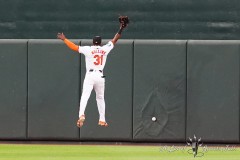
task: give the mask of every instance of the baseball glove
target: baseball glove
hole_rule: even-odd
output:
[[[128,16],[119,16],[119,21],[123,28],[124,28],[129,24],[129,20]]]

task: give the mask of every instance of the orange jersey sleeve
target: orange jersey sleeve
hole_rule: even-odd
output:
[[[78,48],[80,48],[75,44],[69,40],[68,39],[64,39],[64,43],[71,49],[78,52]]]

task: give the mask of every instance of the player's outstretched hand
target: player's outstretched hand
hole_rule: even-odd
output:
[[[66,38],[64,34],[62,33],[58,33],[57,36],[58,39],[65,40]]]
[[[119,16],[120,27],[122,28],[126,28],[130,21],[129,20],[128,16]]]
[[[121,23],[120,26],[120,30],[121,28],[124,29],[128,26],[125,24]]]

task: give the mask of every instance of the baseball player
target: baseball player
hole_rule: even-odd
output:
[[[105,79],[103,74],[103,70],[106,63],[107,57],[110,52],[114,47],[114,46],[120,37],[123,30],[127,25],[128,23],[128,17],[124,16],[120,16],[119,19],[120,24],[120,28],[119,30],[111,41],[110,41],[105,45],[101,46],[101,37],[96,35],[93,39],[93,45],[91,46],[78,46],[74,44],[74,43],[67,39],[63,33],[59,33],[57,34],[57,38],[61,39],[69,48],[77,52],[84,54],[85,58],[86,66],[86,73],[85,78],[83,84],[83,88],[80,102],[79,113],[79,118],[77,122],[77,127],[82,127],[85,120],[85,114],[84,114],[88,100],[90,96],[92,89],[94,89],[96,93],[96,98],[99,114],[99,120],[98,125],[107,127],[108,125],[105,118],[105,102],[104,97],[105,83]]]

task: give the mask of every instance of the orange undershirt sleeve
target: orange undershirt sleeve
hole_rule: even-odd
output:
[[[68,39],[64,39],[64,43],[71,49],[78,52],[78,46],[69,40]]]

